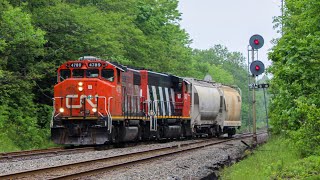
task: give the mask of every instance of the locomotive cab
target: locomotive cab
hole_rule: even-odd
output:
[[[85,57],[77,61],[69,61],[60,66],[57,71],[57,83],[54,88],[54,109],[51,127],[53,141],[58,144],[102,144],[108,140],[108,137],[104,134],[111,130],[112,119],[110,114],[118,115],[122,112],[117,110],[121,109],[119,104],[120,92],[120,74],[121,68],[117,67],[110,63],[93,57]]]

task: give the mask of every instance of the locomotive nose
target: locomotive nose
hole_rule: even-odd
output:
[[[62,103],[57,103],[57,108],[56,108],[60,113],[63,116],[78,117],[89,116],[95,116],[98,110],[97,109],[97,105],[98,89],[97,91],[98,80],[92,79],[89,80],[85,79],[80,79],[76,81],[75,80],[71,81],[66,80],[60,87],[61,89],[62,87],[61,91],[62,93],[64,88],[65,93],[61,94],[62,100],[61,98]]]

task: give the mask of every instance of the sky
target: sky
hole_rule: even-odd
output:
[[[273,17],[281,15],[281,0],[202,0],[180,0],[178,8],[182,15],[180,23],[181,27],[186,30],[193,42],[191,45],[192,48],[203,49],[208,49],[212,47],[216,44],[220,44],[228,48],[229,51],[234,51],[241,52],[247,59],[247,51],[250,37],[255,34],[259,34],[264,37],[265,44],[259,51],[259,59],[267,66],[271,64],[267,57],[267,53],[273,46],[270,41],[281,36],[273,27]]]

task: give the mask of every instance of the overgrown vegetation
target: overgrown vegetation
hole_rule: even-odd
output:
[[[320,28],[319,24],[320,18],[319,14],[320,8],[320,2],[317,0],[288,0],[286,3],[285,13],[282,19],[277,20],[283,24],[283,36],[278,40],[276,45],[269,55],[273,63],[269,71],[274,75],[271,82],[273,98],[270,105],[271,109],[270,116],[272,120],[273,128],[274,132],[286,134],[295,144],[302,156],[316,155],[320,156],[320,86]]]
[[[182,76],[196,77],[202,79],[206,74],[210,74],[215,81],[227,84],[234,84],[239,86],[243,93],[243,102],[242,115],[244,127],[247,123],[249,107],[248,100],[246,68],[243,63],[245,59],[239,52],[229,52],[227,48],[220,45],[213,46],[211,49],[205,50],[190,49],[190,36],[179,26],[180,13],[177,9],[178,0],[160,0],[156,1],[150,0],[128,0],[124,1],[102,0],[87,1],[79,0],[32,0],[28,1],[12,0],[0,0],[0,135],[0,151],[6,151],[35,148],[50,146],[50,129],[49,124],[51,119],[53,86],[56,82],[56,70],[59,65],[70,59],[77,59],[82,56],[87,55],[97,56],[103,59],[117,61],[121,64],[150,69]]]
[[[291,141],[286,138],[277,136],[269,140],[267,144],[260,147],[251,155],[247,158],[240,162],[224,170],[222,173],[221,179],[227,180],[230,179],[244,180],[263,179],[316,179],[320,178],[320,157],[316,156],[311,156],[304,159],[300,159],[299,151]]]

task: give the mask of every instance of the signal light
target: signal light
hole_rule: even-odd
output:
[[[261,74],[265,71],[265,67],[263,63],[261,61],[257,60],[255,61],[253,61],[250,65],[250,70],[253,75],[257,76]]]
[[[255,68],[256,71],[259,71],[260,70],[260,66],[258,65],[256,65]]]
[[[252,36],[251,35],[249,42],[250,46],[254,49],[260,49],[264,44],[264,40],[262,36],[257,34],[256,34]]]

